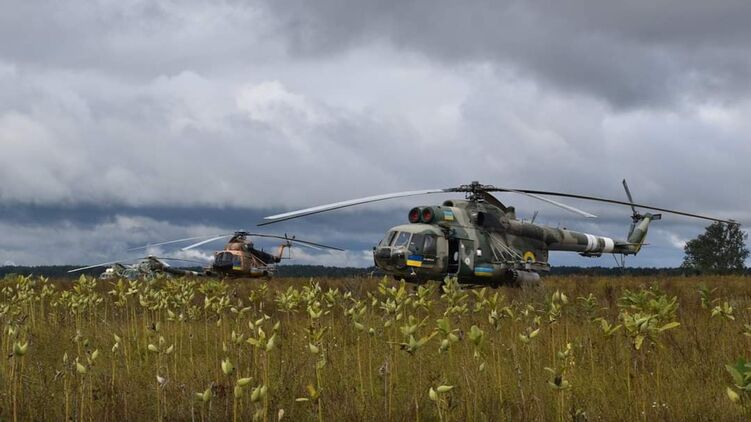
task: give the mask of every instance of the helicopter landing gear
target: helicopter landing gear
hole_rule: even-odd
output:
[[[529,271],[515,270],[515,269],[509,271],[510,280],[512,285],[525,289],[529,288],[532,289],[540,287],[543,284],[538,273]]]

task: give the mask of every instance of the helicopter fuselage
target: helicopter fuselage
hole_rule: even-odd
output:
[[[226,245],[225,249],[214,254],[214,261],[211,267],[207,269],[207,273],[233,277],[247,277],[251,278],[270,277],[275,273],[275,264],[280,262],[283,250],[288,245],[284,244],[280,247],[279,255],[273,255],[253,247],[252,244],[246,243],[244,239],[233,239]]]
[[[639,225],[638,243],[631,243],[600,236],[525,222],[516,218],[513,207],[500,207],[481,201],[452,200],[444,202],[441,206],[414,207],[408,214],[410,223],[391,228],[384,238],[373,250],[375,265],[395,277],[418,281],[433,279],[441,279],[447,275],[456,276],[461,282],[492,285],[533,283],[539,280],[539,273],[549,271],[548,257],[551,250],[578,252],[585,256],[599,256],[605,253],[635,254],[645,236],[649,220]]]

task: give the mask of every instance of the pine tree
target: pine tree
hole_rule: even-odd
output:
[[[684,248],[685,255],[682,267],[705,273],[725,274],[743,272],[745,268],[745,261],[749,255],[749,251],[744,244],[749,234],[742,232],[740,224],[727,224],[716,222],[705,228],[705,232],[694,239],[687,242]]]

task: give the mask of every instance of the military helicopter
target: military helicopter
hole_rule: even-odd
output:
[[[293,244],[319,250],[326,249],[343,251],[339,248],[297,239],[293,236],[280,236],[267,234],[251,233],[244,231],[236,231],[232,233],[195,237],[174,240],[152,244],[131,249],[132,250],[177,243],[200,239],[202,240],[180,249],[186,251],[208,243],[227,238],[230,238],[223,250],[214,253],[214,261],[210,266],[204,269],[205,274],[210,276],[241,277],[255,278],[262,277],[271,278],[276,272],[276,264],[282,260],[291,258],[290,250]],[[255,247],[249,237],[271,238],[283,240],[277,250],[276,254],[269,253]]]
[[[119,278],[126,278],[131,280],[140,279],[153,279],[161,277],[178,276],[201,276],[205,273],[175,268],[171,267],[166,261],[179,261],[203,264],[202,262],[193,260],[174,258],[156,257],[151,255],[143,258],[124,259],[102,263],[74,269],[67,271],[71,273],[99,267],[108,267],[98,278],[103,280]],[[138,260],[138,262],[128,265],[122,264],[127,261]]]
[[[396,198],[430,194],[458,192],[465,192],[465,200],[447,200],[441,205],[418,206],[408,212],[408,223],[391,228],[373,250],[375,265],[394,277],[412,281],[441,280],[446,276],[456,276],[461,283],[497,286],[507,284],[519,286],[536,285],[540,279],[540,274],[551,270],[548,261],[549,251],[571,251],[587,257],[598,257],[605,253],[623,256],[637,254],[644,244],[650,223],[661,218],[661,214],[639,213],[636,207],[732,224],[738,224],[732,221],[634,203],[625,178],[623,184],[629,202],[589,196],[547,191],[503,188],[476,182],[452,188],[419,190],[379,195],[329,204],[270,216],[260,226],[346,207]],[[630,206],[633,212],[632,223],[625,241],[527,222],[517,219],[514,207],[505,205],[490,192],[509,192],[523,195],[543,201],[589,218],[597,216],[553,200],[544,196],[568,197]]]

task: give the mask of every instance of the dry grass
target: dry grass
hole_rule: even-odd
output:
[[[0,359],[0,420],[230,420],[277,420],[280,414],[287,420],[741,420],[744,402],[732,403],[725,390],[734,384],[724,365],[750,353],[746,324],[751,322],[751,287],[744,277],[666,278],[600,278],[547,278],[542,289],[526,291],[511,288],[442,292],[438,283],[429,284],[427,290],[371,279],[325,280],[276,279],[268,283],[173,280],[120,286],[84,278],[75,283],[16,278],[0,283],[0,320],[3,324],[2,351],[9,358]],[[713,290],[703,308],[698,291],[701,284]],[[632,333],[623,324],[639,320]],[[669,304],[676,297],[677,310]]]

